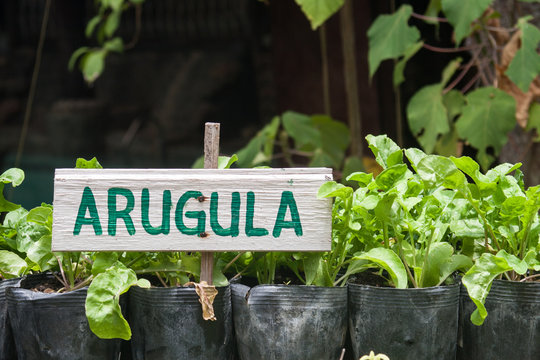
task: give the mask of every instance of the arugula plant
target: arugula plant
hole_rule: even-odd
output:
[[[428,155],[417,149],[401,150],[389,137],[368,135],[367,141],[383,171],[376,177],[363,172],[352,173],[347,179],[358,184],[357,190],[330,180],[319,189],[319,197],[335,197],[333,212],[333,239],[351,255],[346,261],[348,266],[343,278],[370,268],[385,270],[389,284],[397,288],[438,286],[446,282],[455,271],[465,271],[472,266],[471,258],[454,250],[457,240],[450,229],[452,223],[459,224],[462,220],[459,214],[466,212],[464,203],[460,194],[447,185],[458,173],[464,178],[457,168],[453,171],[448,168],[448,163],[453,164],[451,160],[440,156]],[[409,163],[404,161],[404,153]]]
[[[117,338],[128,339],[132,336],[129,326],[122,315],[119,300],[120,295],[134,285],[146,287],[150,285],[145,279],[137,280],[136,272],[128,267],[134,255],[126,253],[80,252],[51,252],[53,208],[49,204],[44,204],[28,211],[18,205],[8,202],[0,191],[0,213],[6,212],[3,224],[0,228],[0,273],[5,278],[18,277],[32,273],[51,272],[63,286],[58,292],[74,291],[90,284],[86,301],[86,313],[90,327],[97,336],[103,338]],[[8,183],[18,187],[24,179],[24,172],[19,169],[9,169],[0,176],[0,190]],[[80,158],[77,162],[77,168],[101,168],[96,159],[88,161]]]
[[[515,281],[533,281],[539,277],[540,265],[540,224],[538,214],[540,207],[540,186],[536,186],[526,189],[522,180],[523,174],[518,169],[521,164],[512,165],[508,164],[501,165],[489,171],[484,175],[479,170],[479,165],[470,158],[451,158],[456,166],[473,180],[475,184],[469,184],[469,189],[462,188],[464,196],[477,215],[475,226],[466,231],[482,233],[480,244],[481,255],[475,259],[475,264],[464,276],[462,281],[467,290],[470,297],[477,307],[471,316],[471,322],[480,326],[488,315],[484,304],[494,279],[503,279]],[[509,174],[515,170],[514,175]]]

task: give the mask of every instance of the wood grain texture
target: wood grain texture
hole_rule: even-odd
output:
[[[229,169],[225,170],[205,169],[57,169],[55,175],[53,241],[53,251],[243,251],[328,251],[331,247],[331,199],[317,199],[316,195],[319,187],[325,182],[332,179],[331,168],[297,168],[293,169]],[[133,196],[133,208],[128,214],[133,223],[133,235],[129,234],[123,218],[116,219],[116,235],[109,235],[110,210],[107,203],[111,198],[110,192],[112,188],[127,189]],[[284,192],[291,192],[297,208],[303,233],[298,237],[294,228],[282,228],[277,238],[273,232]],[[93,225],[83,224],[78,235],[74,235],[74,229],[85,187],[91,189],[102,230],[102,235],[96,235]],[[211,224],[210,208],[212,193],[217,193],[217,221],[225,229],[231,225],[233,195],[236,191],[239,198],[239,223],[237,236],[221,236],[216,234]],[[165,191],[170,191],[169,233],[151,235],[143,225],[142,199],[143,189],[149,189],[148,221],[152,226],[159,227],[163,222],[163,197]],[[205,213],[204,236],[183,234],[178,228],[176,218],[180,217],[187,228],[196,228],[199,219],[186,217],[186,212],[201,212]],[[246,216],[248,212],[248,193],[252,193],[253,228],[267,229],[268,234],[264,236],[247,236],[246,231]],[[178,215],[176,210],[180,197],[188,191],[199,191],[204,198],[198,199],[190,198]],[[128,204],[128,197],[116,194],[113,210],[121,212]],[[292,219],[292,209],[288,207],[283,221],[290,223]],[[83,217],[91,218],[90,210],[83,208]]]
[[[205,125],[204,148],[204,169],[217,169],[218,167],[219,152],[220,132],[220,123],[213,123],[207,122]],[[210,286],[213,282],[213,276],[214,256],[212,252],[201,252],[201,262],[200,281],[206,281]]]

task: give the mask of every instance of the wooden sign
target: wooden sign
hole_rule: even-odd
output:
[[[331,168],[297,168],[293,169],[230,169],[224,170],[200,169],[57,169],[55,175],[53,236],[52,251],[239,251],[243,250],[260,251],[329,251],[331,247],[331,199],[317,199],[316,195],[320,186],[331,178]]]

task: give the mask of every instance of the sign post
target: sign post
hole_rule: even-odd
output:
[[[219,150],[220,130],[220,123],[205,123],[204,148],[204,169],[217,169],[218,167]],[[212,285],[213,281],[213,268],[214,256],[212,252],[203,251],[201,254],[201,266],[200,281],[206,281],[207,285]]]

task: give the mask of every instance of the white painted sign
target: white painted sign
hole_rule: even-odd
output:
[[[316,195],[319,187],[331,178],[331,168],[295,168],[291,169],[229,169],[225,170],[203,169],[57,169],[55,175],[53,230],[52,251],[238,251],[242,250],[261,251],[329,251],[331,247],[331,199],[317,199]]]

